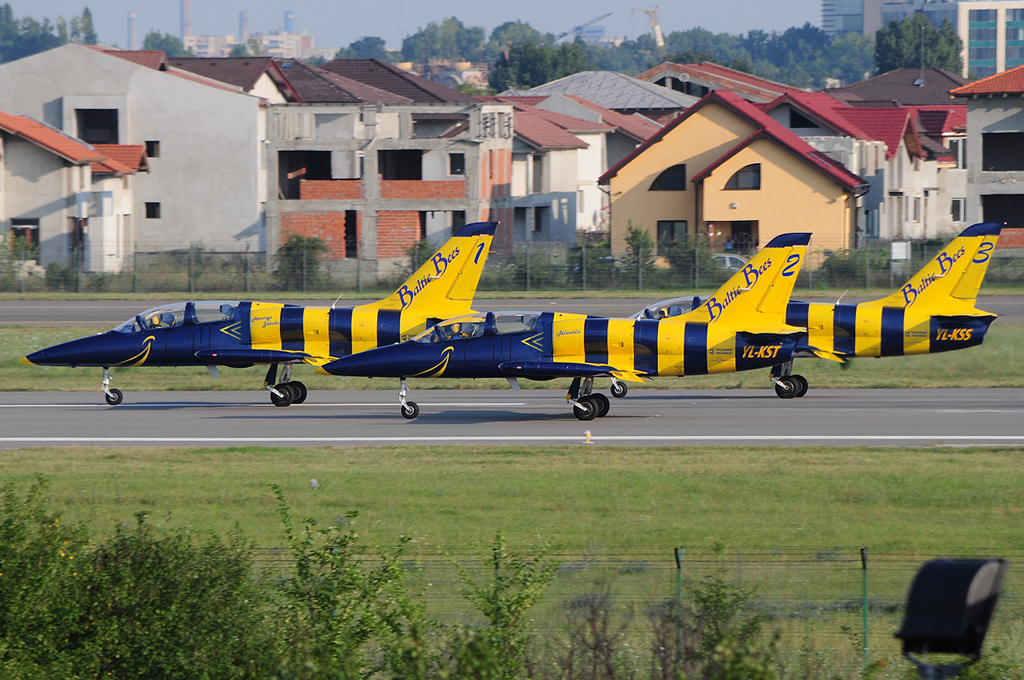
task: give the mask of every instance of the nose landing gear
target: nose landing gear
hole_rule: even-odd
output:
[[[405,377],[400,378],[401,384],[401,388],[399,394],[399,399],[401,406],[401,415],[408,420],[412,420],[418,417],[419,413],[419,407],[415,402],[407,400],[408,390]]]
[[[112,406],[116,406],[122,403],[123,399],[123,393],[118,389],[109,387],[111,379],[109,372],[109,367],[104,366],[103,369],[102,389],[105,394],[105,399],[108,404]]]

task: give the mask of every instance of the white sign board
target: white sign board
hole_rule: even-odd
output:
[[[906,260],[910,259],[910,241],[893,241],[891,244],[891,260]]]

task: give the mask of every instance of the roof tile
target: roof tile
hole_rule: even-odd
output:
[[[60,131],[50,127],[26,116],[13,116],[0,112],[0,129],[28,140],[58,155],[75,164],[81,164],[88,162],[105,160],[105,156],[89,145],[66,135]]]
[[[927,68],[923,70],[924,83],[919,87],[913,84],[923,76],[921,68],[901,68],[843,87],[826,90],[827,94],[855,105],[859,102],[873,102],[877,104],[885,102],[896,102],[901,105],[925,105],[950,103],[950,90],[969,82],[960,76],[938,68]]]
[[[1024,93],[1024,65],[984,78],[951,90],[949,94],[958,97],[985,94],[1017,94]]]
[[[323,69],[344,77],[406,98],[417,103],[477,103],[474,98],[452,89],[402,70],[392,65],[377,59],[337,59],[323,65]]]
[[[92,163],[92,169],[93,173],[132,173],[142,171],[149,171],[145,145],[125,145],[97,144],[93,147],[105,156],[106,160]]]

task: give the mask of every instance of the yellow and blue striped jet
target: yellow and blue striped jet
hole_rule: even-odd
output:
[[[883,299],[855,304],[790,302],[786,314],[786,325],[805,329],[805,334],[798,344],[794,357],[819,357],[845,363],[853,358],[901,356],[951,351],[980,345],[996,315],[976,308],[976,300],[1002,226],[996,223],[980,223],[968,227],[898,290]],[[769,376],[780,398],[803,397],[809,386],[804,376],[792,373],[793,361],[789,359],[775,364]],[[642,319],[680,313],[683,301],[679,299],[655,303],[639,314]]]
[[[204,365],[217,377],[217,366],[244,368],[259,364],[270,365],[264,384],[276,406],[284,406],[305,401],[307,390],[301,382],[291,380],[291,367],[298,362],[318,366],[351,354],[409,339],[446,317],[472,312],[472,303],[497,225],[494,221],[465,225],[387,299],[351,308],[307,307],[280,303],[208,301],[184,302],[151,309],[133,317],[110,331],[46,348],[22,358],[22,363],[46,366],[81,366],[104,367],[102,386],[108,405],[120,405],[124,393],[110,386],[110,366],[181,366]]]
[[[773,239],[717,292],[687,314],[665,319],[609,319],[576,314],[509,312],[464,315],[446,320],[405,343],[375,349],[327,363],[316,370],[336,375],[401,378],[401,414],[410,420],[418,415],[418,406],[407,398],[407,377],[506,377],[515,389],[519,378],[537,380],[572,378],[567,398],[577,419],[588,420],[608,414],[609,399],[593,390],[594,377],[612,376],[614,396],[624,396],[626,391],[620,380],[640,381],[652,376],[716,374],[763,368],[790,360],[805,330],[786,323],[786,309],[811,234],[784,234]]]

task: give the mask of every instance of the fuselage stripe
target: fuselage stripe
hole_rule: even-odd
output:
[[[881,322],[881,339],[880,346],[881,356],[902,356],[904,352],[904,326],[905,308],[899,307],[886,307],[882,309]]]
[[[608,319],[596,318],[592,319],[588,318],[584,323],[584,346],[586,362],[591,363],[608,364]]]
[[[836,353],[851,356],[855,354],[856,324],[856,317],[857,305],[846,305],[836,304],[834,312],[833,332],[834,342],[834,349]]]
[[[304,351],[305,346],[303,316],[304,318],[304,307],[286,307],[281,310],[280,324],[282,349],[288,351]]]
[[[635,369],[639,372],[651,374],[656,374],[658,367],[658,321],[652,320],[636,320],[634,327],[634,361]]]
[[[352,352],[352,343],[351,339],[352,329],[352,308],[347,308],[331,310],[329,325],[330,353],[333,357],[349,356]]]
[[[786,324],[800,328],[807,328],[808,324],[809,307],[809,303],[803,302],[791,302],[787,305],[786,316]]]
[[[685,375],[702,375],[708,373],[707,346],[708,328],[706,324],[692,323],[686,323],[684,332],[683,369]]]
[[[400,342],[401,338],[401,310],[379,310],[377,318],[377,346],[386,346]]]

